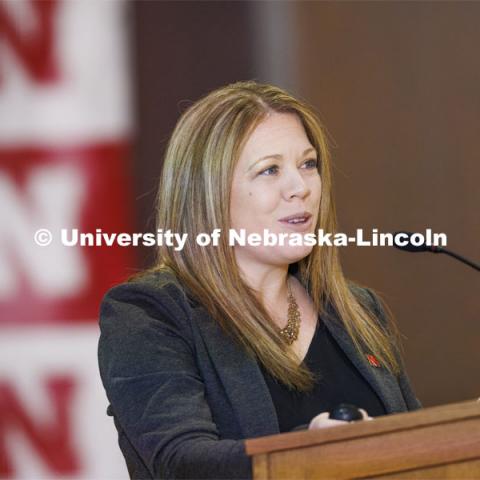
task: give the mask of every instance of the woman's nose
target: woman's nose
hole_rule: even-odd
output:
[[[306,197],[310,193],[310,189],[305,179],[297,169],[285,173],[284,195],[287,200],[297,197],[302,199]]]

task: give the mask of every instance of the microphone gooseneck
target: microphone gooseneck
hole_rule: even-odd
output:
[[[413,244],[411,238],[414,234],[410,232],[403,231],[399,231],[394,233],[394,246],[399,249],[405,251],[413,253],[424,252],[439,253],[443,253],[454,258],[476,270],[480,272],[480,265],[458,254],[443,247],[431,245],[427,245],[425,242],[419,245]],[[401,243],[398,243],[397,236],[400,234],[405,241]]]

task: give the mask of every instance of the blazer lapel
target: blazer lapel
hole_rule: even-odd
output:
[[[269,391],[257,362],[246,354],[244,350],[234,340],[224,333],[220,326],[201,307],[194,309],[194,316],[202,338],[215,369],[237,418],[244,438],[250,438],[280,433],[278,421],[274,405]],[[384,405],[387,413],[403,412],[407,409],[403,396],[395,376],[384,367],[375,367],[370,364],[366,356],[360,354],[336,316],[332,314],[329,309],[320,315],[326,326],[346,355],[377,394]]]
[[[249,438],[279,433],[279,427],[275,408],[269,391],[259,367],[255,360],[248,356],[242,348],[231,338],[223,332],[221,327],[201,308],[196,310],[197,322],[201,335],[206,346],[213,365],[220,379],[237,418],[244,437]]]
[[[322,314],[321,318],[325,320],[325,325],[349,359],[377,394],[384,405],[387,413],[392,413],[406,411],[406,406],[402,394],[395,376],[388,371],[385,367],[374,367],[368,361],[366,354],[363,355],[358,351],[343,327],[339,323],[337,318],[328,311]]]

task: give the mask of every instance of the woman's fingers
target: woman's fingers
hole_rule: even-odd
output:
[[[347,422],[339,420],[331,419],[329,417],[329,412],[322,412],[322,413],[313,418],[309,425],[309,429],[316,429],[329,428],[335,426],[346,424]]]
[[[319,429],[332,427],[349,423],[349,422],[339,420],[331,419],[329,417],[329,412],[322,412],[311,420],[308,429]],[[365,410],[360,408],[359,410],[362,414],[363,420],[367,420],[369,421],[374,419],[368,415],[368,414]]]
[[[366,411],[364,409],[360,408],[359,409],[360,413],[361,412],[363,419],[364,420],[373,420],[373,417],[370,417]]]

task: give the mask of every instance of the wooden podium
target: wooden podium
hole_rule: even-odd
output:
[[[358,479],[363,478],[414,479],[480,479],[480,401],[470,401],[460,403],[424,409],[413,412],[384,416],[371,421],[362,421],[327,429],[293,432],[247,440],[246,445],[247,454],[253,457],[253,472],[255,480],[276,479]]]

